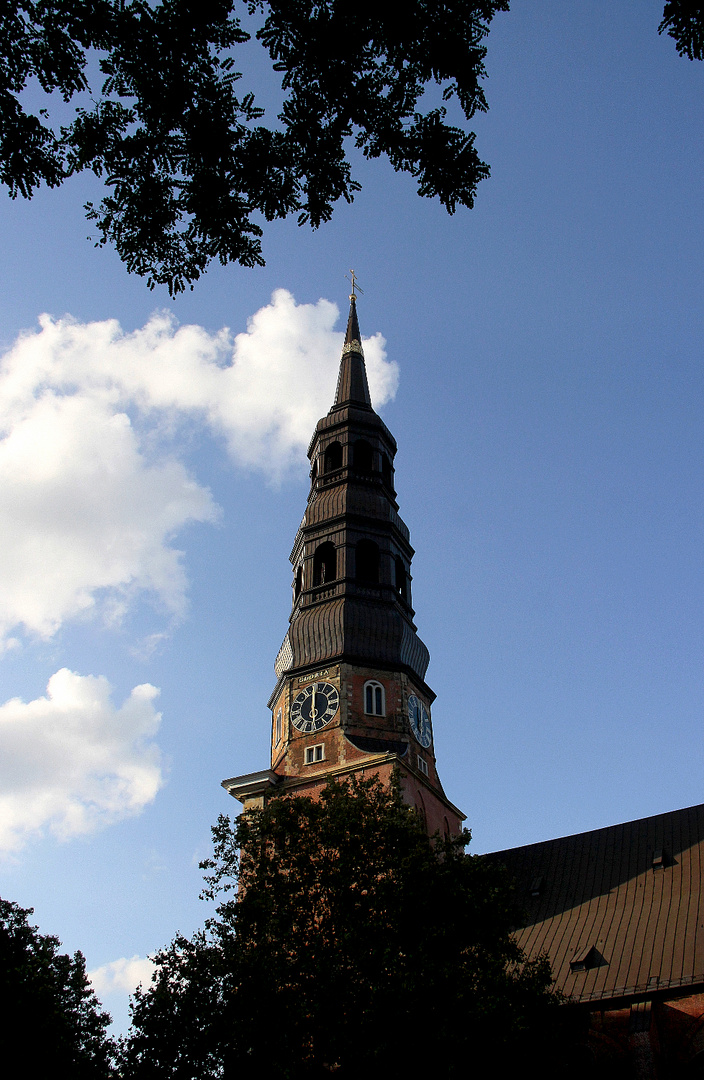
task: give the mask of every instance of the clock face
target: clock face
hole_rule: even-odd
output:
[[[411,728],[414,735],[418,742],[425,748],[429,748],[432,737],[432,733],[429,714],[426,707],[415,695],[411,695],[408,700],[408,712]]]
[[[308,733],[318,731],[330,722],[336,714],[339,704],[339,694],[335,686],[326,682],[317,682],[311,684],[297,694],[291,707],[291,722],[297,730],[303,733]]]

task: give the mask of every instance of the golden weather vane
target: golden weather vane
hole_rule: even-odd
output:
[[[352,268],[347,276],[347,273],[345,277],[351,284],[352,288],[352,292],[350,296],[350,300],[354,300],[356,297],[356,293],[363,295],[363,291],[357,282],[355,272]]]

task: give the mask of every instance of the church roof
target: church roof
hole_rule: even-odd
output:
[[[526,915],[516,937],[528,956],[548,955],[557,988],[573,1001],[592,1002],[653,995],[659,991],[704,985],[704,912],[702,878],[704,871],[704,804],[600,829],[494,853],[490,857],[504,863],[516,879]]]

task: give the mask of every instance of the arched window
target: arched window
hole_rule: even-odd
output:
[[[381,465],[382,479],[386,485],[391,489],[393,488],[391,463],[386,453],[381,453]]]
[[[317,458],[313,461],[310,474],[311,480],[311,484],[315,483],[317,477],[318,465],[318,460]]]
[[[373,451],[371,446],[366,440],[358,440],[354,443],[353,450],[353,464],[355,472],[362,475],[370,475],[373,470]]]
[[[324,458],[324,472],[328,473],[342,468],[343,453],[341,444],[338,442],[333,442],[326,448]]]
[[[337,555],[335,545],[329,541],[320,545],[315,551],[313,565],[313,581],[315,587],[337,579]]]
[[[361,583],[372,584],[379,584],[379,549],[377,544],[369,540],[363,539],[356,544],[356,580]]]
[[[277,745],[280,743],[282,735],[282,710],[283,709],[279,708],[276,713],[275,728],[275,744]]]
[[[385,703],[385,694],[384,687],[378,681],[367,681],[364,687],[364,705],[365,713],[369,715],[382,716],[386,716]]]
[[[406,602],[408,598],[407,593],[407,576],[404,564],[400,557],[396,557],[395,562],[395,586],[397,594]]]
[[[295,575],[294,592],[294,601],[298,598],[302,590],[303,570],[302,564],[297,567]]]

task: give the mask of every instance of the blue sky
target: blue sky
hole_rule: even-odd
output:
[[[468,815],[475,851],[494,850],[689,805],[702,800],[702,436],[704,308],[704,66],[678,58],[671,39],[658,37],[659,4],[517,2],[494,23],[488,42],[488,113],[476,120],[478,150],[493,168],[472,209],[449,217],[383,163],[354,162],[362,193],[316,233],[282,222],[265,231],[265,269],[213,268],[191,294],[174,299],[126,274],[114,253],[91,246],[81,204],[98,193],[84,177],[28,203],[1,201],[0,315],[4,569],[0,569],[0,625],[7,645],[0,661],[0,793],[0,893],[34,909],[40,928],[85,954],[105,998],[119,1025],[125,1023],[128,986],[149,953],[206,918],[197,863],[209,853],[209,829],[219,813],[237,810],[220,787],[221,778],[266,767],[274,658],[287,627],[291,574],[288,555],[307,495],[306,439],[331,402],[347,302],[346,271],[354,266],[365,292],[358,306],[379,409],[399,443],[396,475],[400,506],[415,548],[413,593],[419,632],[430,648],[437,761],[448,796]],[[277,99],[259,69],[253,73],[266,104]]]

